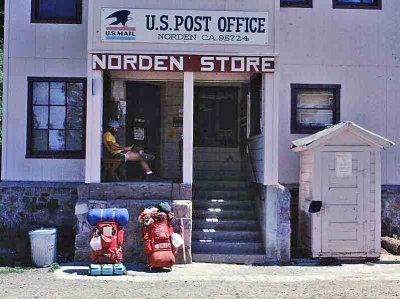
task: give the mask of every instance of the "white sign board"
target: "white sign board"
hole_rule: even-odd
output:
[[[353,176],[352,165],[352,153],[336,153],[335,158],[335,163],[336,177],[344,178],[347,177],[351,177]]]
[[[268,31],[269,25],[267,12],[212,11],[188,10],[162,10],[140,9],[106,8],[102,8],[101,17],[101,39],[105,42],[153,43],[160,43],[215,44],[264,45],[268,44]]]
[[[145,140],[145,129],[143,128],[138,127],[134,127],[134,140],[143,141]]]

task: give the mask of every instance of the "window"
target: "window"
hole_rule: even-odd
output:
[[[77,79],[69,78],[65,79],[55,78],[28,78],[28,115],[27,158],[84,158],[85,146],[85,122],[86,100],[86,79]]]
[[[249,109],[250,113],[249,117],[250,137],[257,135],[262,133],[261,125],[262,113],[262,95],[261,91],[262,87],[262,75],[255,75],[250,82],[250,102]]]
[[[54,23],[77,24],[82,24],[82,0],[32,0],[31,15],[31,23]]]
[[[298,7],[311,8],[313,7],[313,3],[312,0],[281,0],[280,3],[281,7]]]
[[[381,9],[382,7],[382,0],[333,0],[333,8],[357,9]]]
[[[298,133],[314,133],[340,122],[340,85],[315,85],[293,84],[291,86],[292,101],[291,122],[291,133],[295,134]]]

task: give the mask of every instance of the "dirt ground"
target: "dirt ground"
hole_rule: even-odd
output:
[[[298,265],[286,266],[247,266],[231,265],[195,264],[186,266],[176,266],[172,272],[147,273],[144,267],[139,265],[128,265],[128,275],[121,277],[87,277],[87,266],[63,266],[53,273],[45,269],[18,269],[0,268],[0,298],[160,298],[297,298],[400,298],[400,262],[393,260],[389,260],[376,263],[358,264],[345,264],[338,266],[318,266],[314,263],[302,263]]]

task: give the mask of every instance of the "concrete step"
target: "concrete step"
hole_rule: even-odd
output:
[[[265,264],[267,261],[266,255],[262,254],[217,254],[197,253],[192,254],[193,262],[204,263],[230,264],[237,264],[254,265],[252,264],[258,265]]]
[[[247,178],[247,172],[229,171],[224,171],[204,170],[196,170],[195,168],[194,172],[194,176],[195,180],[246,180]]]
[[[222,200],[202,199],[199,198],[192,201],[192,202],[194,209],[209,208],[219,208],[223,209],[224,208],[233,209],[254,210],[256,210],[256,202],[253,200]]]
[[[194,240],[200,241],[201,240],[221,241],[236,242],[240,242],[261,241],[261,235],[260,231],[228,231],[208,229],[202,229],[200,230],[194,230],[192,234]]]
[[[257,215],[255,211],[253,210],[239,210],[207,209],[194,209],[193,214],[193,218],[196,219],[202,219],[200,218],[207,219],[222,219],[243,220],[257,220]]]
[[[205,180],[196,180],[193,186],[193,190],[219,190],[224,191],[222,190],[234,191],[241,190],[245,191],[249,188],[249,183],[245,181],[236,181],[218,180],[220,181],[212,180],[213,181]]]
[[[194,219],[193,222],[193,229],[204,229],[227,230],[247,230],[251,231],[258,230],[260,229],[258,220],[226,220],[212,221],[208,221],[204,219]]]
[[[219,191],[213,190],[195,190],[193,193],[194,200],[195,199],[199,198],[204,199],[228,199],[245,200],[249,198],[248,196],[248,192],[247,191],[239,190],[227,191],[229,190],[217,190]]]
[[[262,242],[205,242],[193,240],[192,243],[192,249],[193,253],[222,254],[263,254],[264,248]]]

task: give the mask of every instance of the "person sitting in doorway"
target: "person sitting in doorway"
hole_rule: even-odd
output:
[[[138,161],[141,165],[147,176],[153,175],[153,172],[149,166],[147,162],[148,161],[154,160],[154,156],[150,154],[145,153],[142,147],[134,147],[132,146],[128,147],[122,146],[117,143],[115,135],[118,131],[120,127],[119,123],[115,120],[111,120],[108,125],[109,125],[109,130],[103,134],[103,141],[104,145],[108,152],[113,158],[121,160],[124,163],[128,161]]]

